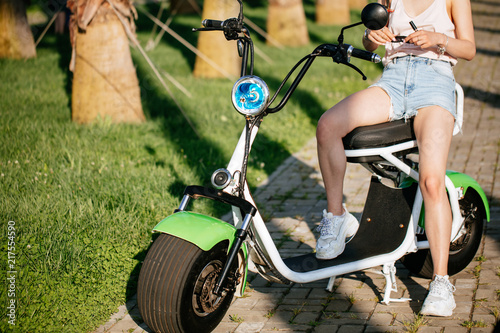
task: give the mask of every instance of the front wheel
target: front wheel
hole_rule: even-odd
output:
[[[203,251],[194,244],[168,234],[162,234],[154,242],[145,259],[139,276],[137,296],[139,310],[144,321],[154,332],[211,332],[220,322],[230,306],[234,293],[234,288],[226,288],[220,296],[212,293],[221,271],[227,258],[227,245],[220,243],[207,252]],[[230,271],[229,278],[230,283],[236,281],[237,272],[237,265],[234,265]]]
[[[483,232],[483,224],[484,214],[483,203],[479,195],[471,189],[466,194],[464,198],[459,202],[462,215],[465,219],[464,224],[464,234],[455,241],[450,244],[450,251],[448,265],[448,274],[451,276],[461,271],[471,262],[475,255],[480,244]],[[430,250],[426,249],[404,256],[401,260],[405,267],[415,274],[427,278],[432,278],[433,274],[433,265]]]

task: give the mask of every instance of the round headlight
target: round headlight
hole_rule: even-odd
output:
[[[246,116],[255,116],[260,114],[266,107],[269,100],[269,90],[265,82],[257,76],[244,76],[235,83],[232,90],[232,103],[238,112]]]

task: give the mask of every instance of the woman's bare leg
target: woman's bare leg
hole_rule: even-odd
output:
[[[415,119],[414,126],[419,148],[419,183],[425,205],[425,228],[427,237],[429,241],[434,270],[434,275],[447,276],[447,270],[451,232],[452,214],[445,187],[446,165],[451,142],[454,123],[454,118],[449,112],[437,105],[420,109]]]
[[[346,158],[342,142],[342,138],[356,127],[376,124],[388,121],[391,105],[389,96],[380,87],[371,87],[349,96],[324,113],[319,121],[316,134],[319,163],[327,195],[327,210],[335,215],[341,215],[343,212],[342,204],[343,198],[343,183],[346,167]]]

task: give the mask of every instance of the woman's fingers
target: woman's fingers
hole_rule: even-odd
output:
[[[419,30],[407,36],[405,40],[405,42],[413,43],[414,45],[419,46],[423,48],[428,48],[437,45],[437,44],[436,40],[440,40],[438,38],[440,34],[436,34],[436,33],[423,30]]]
[[[371,41],[381,45],[385,44],[385,43],[393,41],[395,37],[390,30],[386,27],[383,28],[379,30],[371,30],[368,35],[368,37]]]

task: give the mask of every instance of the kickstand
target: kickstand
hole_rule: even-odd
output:
[[[397,284],[395,275],[396,271],[395,262],[390,262],[392,263],[387,263],[383,265],[382,273],[378,273],[384,275],[386,280],[386,284],[384,293],[384,297],[382,303],[387,305],[391,302],[403,302],[410,301],[412,298],[391,298],[390,296],[392,291],[397,292]]]
[[[326,291],[331,292],[329,293],[333,292],[334,288],[334,284],[335,282],[336,276],[331,276],[328,282],[327,288],[326,286]]]

